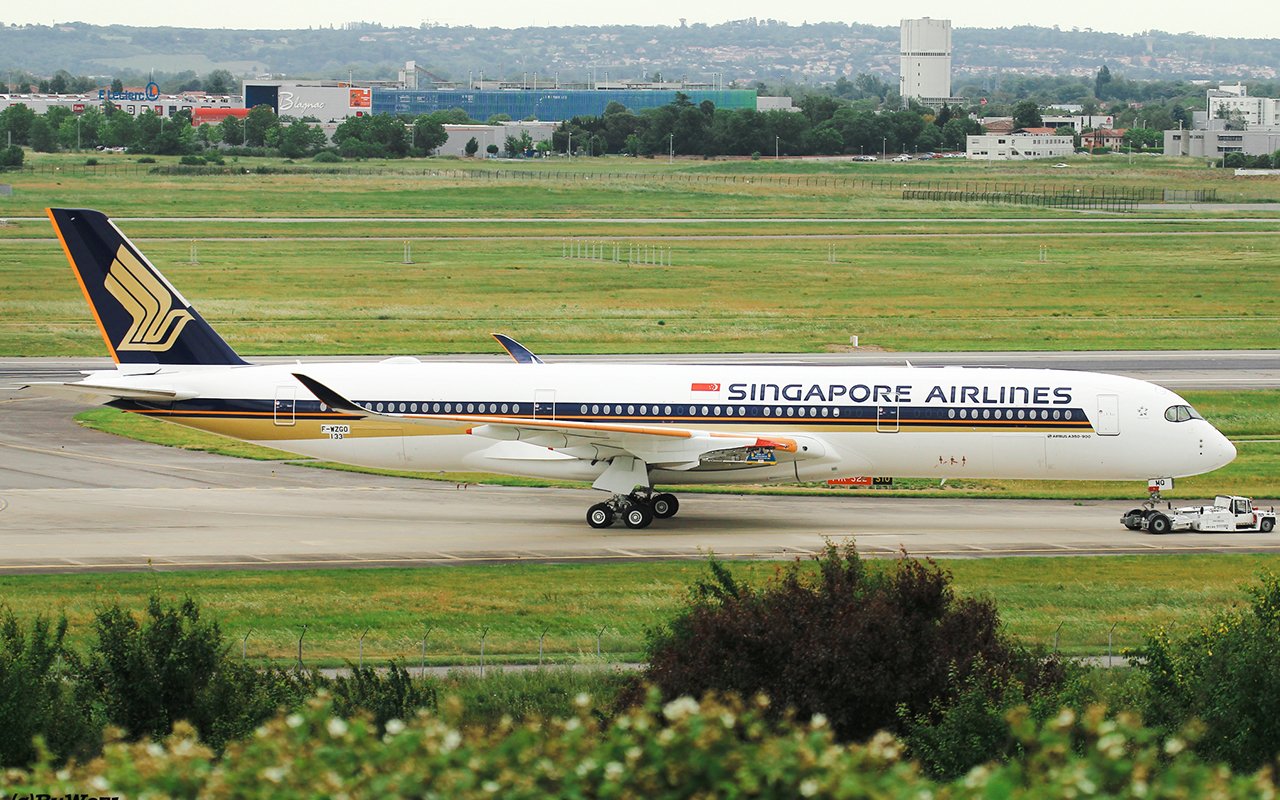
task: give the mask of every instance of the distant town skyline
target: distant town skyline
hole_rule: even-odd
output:
[[[1077,0],[1072,4],[996,5],[968,7],[958,14],[956,4],[927,0],[902,6],[887,3],[880,8],[863,5],[854,10],[848,3],[819,0],[796,6],[723,0],[709,0],[698,5],[695,13],[681,2],[658,0],[634,7],[585,4],[555,7],[510,0],[494,0],[473,6],[453,4],[433,6],[428,16],[422,3],[405,0],[385,0],[370,7],[354,7],[336,0],[314,0],[302,6],[226,0],[215,5],[159,4],[129,0],[108,4],[86,0],[53,0],[46,6],[21,6],[0,12],[0,24],[55,24],[75,21],[101,25],[161,26],[246,29],[291,29],[338,26],[355,21],[375,22],[391,27],[427,24],[513,28],[534,26],[607,25],[679,25],[682,16],[690,24],[701,22],[711,24],[750,17],[781,20],[791,24],[832,21],[895,27],[903,17],[934,17],[952,20],[954,28],[995,28],[1028,25],[1132,34],[1150,30],[1239,38],[1275,38],[1280,31],[1280,4],[1255,0],[1233,3],[1227,13],[1210,13],[1193,4],[1169,4],[1150,2],[1113,3],[1108,0]]]

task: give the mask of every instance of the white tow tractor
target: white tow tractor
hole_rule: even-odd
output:
[[[1209,532],[1254,532],[1269,533],[1275,529],[1276,515],[1274,508],[1264,511],[1255,507],[1251,499],[1245,497],[1220,495],[1215,498],[1213,505],[1173,508],[1169,503],[1166,509],[1157,509],[1155,502],[1148,502],[1141,508],[1133,509],[1120,518],[1126,528],[1136,531],[1141,530],[1154,534],[1163,534],[1180,531]]]

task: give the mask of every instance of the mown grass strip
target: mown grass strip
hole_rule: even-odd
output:
[[[519,564],[400,569],[83,574],[70,584],[65,576],[0,576],[0,594],[20,617],[66,612],[75,644],[89,647],[93,609],[115,602],[140,610],[152,592],[176,599],[189,594],[219,621],[237,653],[243,641],[250,659],[295,660],[298,638],[305,623],[304,658],[311,666],[357,660],[359,635],[368,627],[364,648],[366,662],[393,659],[419,664],[425,634],[429,664],[477,663],[481,633],[487,629],[486,653],[493,662],[537,662],[539,638],[545,634],[544,653],[556,662],[594,661],[598,635],[602,660],[625,661],[641,658],[646,632],[670,617],[693,582],[707,575],[706,565],[696,562],[657,562],[640,564],[555,565]],[[1280,556],[1246,555],[945,560],[960,593],[994,597],[1009,631],[1029,643],[1051,645],[1057,630],[1062,651],[1069,654],[1104,654],[1113,624],[1115,649],[1137,645],[1158,625],[1190,632],[1211,613],[1243,601],[1242,587],[1264,570],[1280,569]],[[768,581],[784,565],[733,561],[728,565],[736,576],[754,582]]]

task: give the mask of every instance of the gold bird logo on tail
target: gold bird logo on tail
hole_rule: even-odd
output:
[[[117,346],[117,350],[137,350],[163,352],[169,350],[187,322],[194,317],[185,309],[174,308],[174,297],[171,291],[122,244],[109,270],[104,285],[132,317],[132,324]]]

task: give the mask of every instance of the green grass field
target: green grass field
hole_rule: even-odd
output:
[[[116,216],[163,217],[122,224],[154,261],[236,348],[247,354],[431,353],[489,351],[489,330],[508,330],[541,352],[694,352],[839,350],[856,334],[863,345],[891,350],[1242,348],[1273,346],[1280,315],[1273,225],[1235,215],[1143,212],[1139,215],[1091,214],[1015,206],[902,200],[900,186],[951,182],[1042,189],[1212,188],[1226,199],[1260,200],[1280,195],[1278,181],[1244,181],[1185,162],[1079,159],[1069,171],[1038,164],[855,164],[847,162],[676,162],[623,159],[504,163],[440,160],[342,165],[343,173],[195,176],[85,174],[72,155],[34,159],[66,170],[11,173],[15,196],[3,202],[5,216],[38,215],[49,204],[100,208]],[[0,225],[0,355],[91,355],[102,348],[47,223],[41,219]],[[358,222],[284,223],[255,217],[360,217]],[[661,249],[662,266],[629,264],[635,251]],[[438,177],[427,173],[444,168],[493,178]],[[576,242],[588,241],[594,258],[570,257]],[[399,217],[440,217],[442,222],[392,221]],[[739,222],[684,222],[701,218],[741,218]],[[413,246],[413,264],[403,264],[406,240]]]
[[[367,628],[365,659],[419,662],[425,633],[429,663],[477,663],[483,631],[487,655],[496,661],[537,662],[539,637],[545,632],[545,655],[557,661],[593,661],[599,633],[602,661],[639,659],[646,631],[663,622],[678,606],[688,586],[707,573],[704,563],[656,562],[639,564],[470,566],[412,569],[132,573],[0,577],[0,592],[18,616],[66,612],[74,642],[86,646],[92,641],[90,621],[94,608],[114,601],[141,611],[150,592],[176,600],[189,593],[219,622],[237,653],[247,633],[248,656],[286,662],[296,658],[297,640],[305,623],[304,658],[311,666],[357,660],[359,635]],[[1211,613],[1243,601],[1241,587],[1262,571],[1280,568],[1280,556],[1181,556],[955,560],[942,562],[954,575],[959,592],[994,597],[1009,631],[1027,643],[1050,645],[1060,624],[1060,649],[1071,654],[1105,654],[1108,630],[1115,624],[1114,647],[1137,646],[1149,630],[1161,624],[1189,632]],[[732,562],[733,573],[755,582],[766,581],[782,567],[776,564]]]

